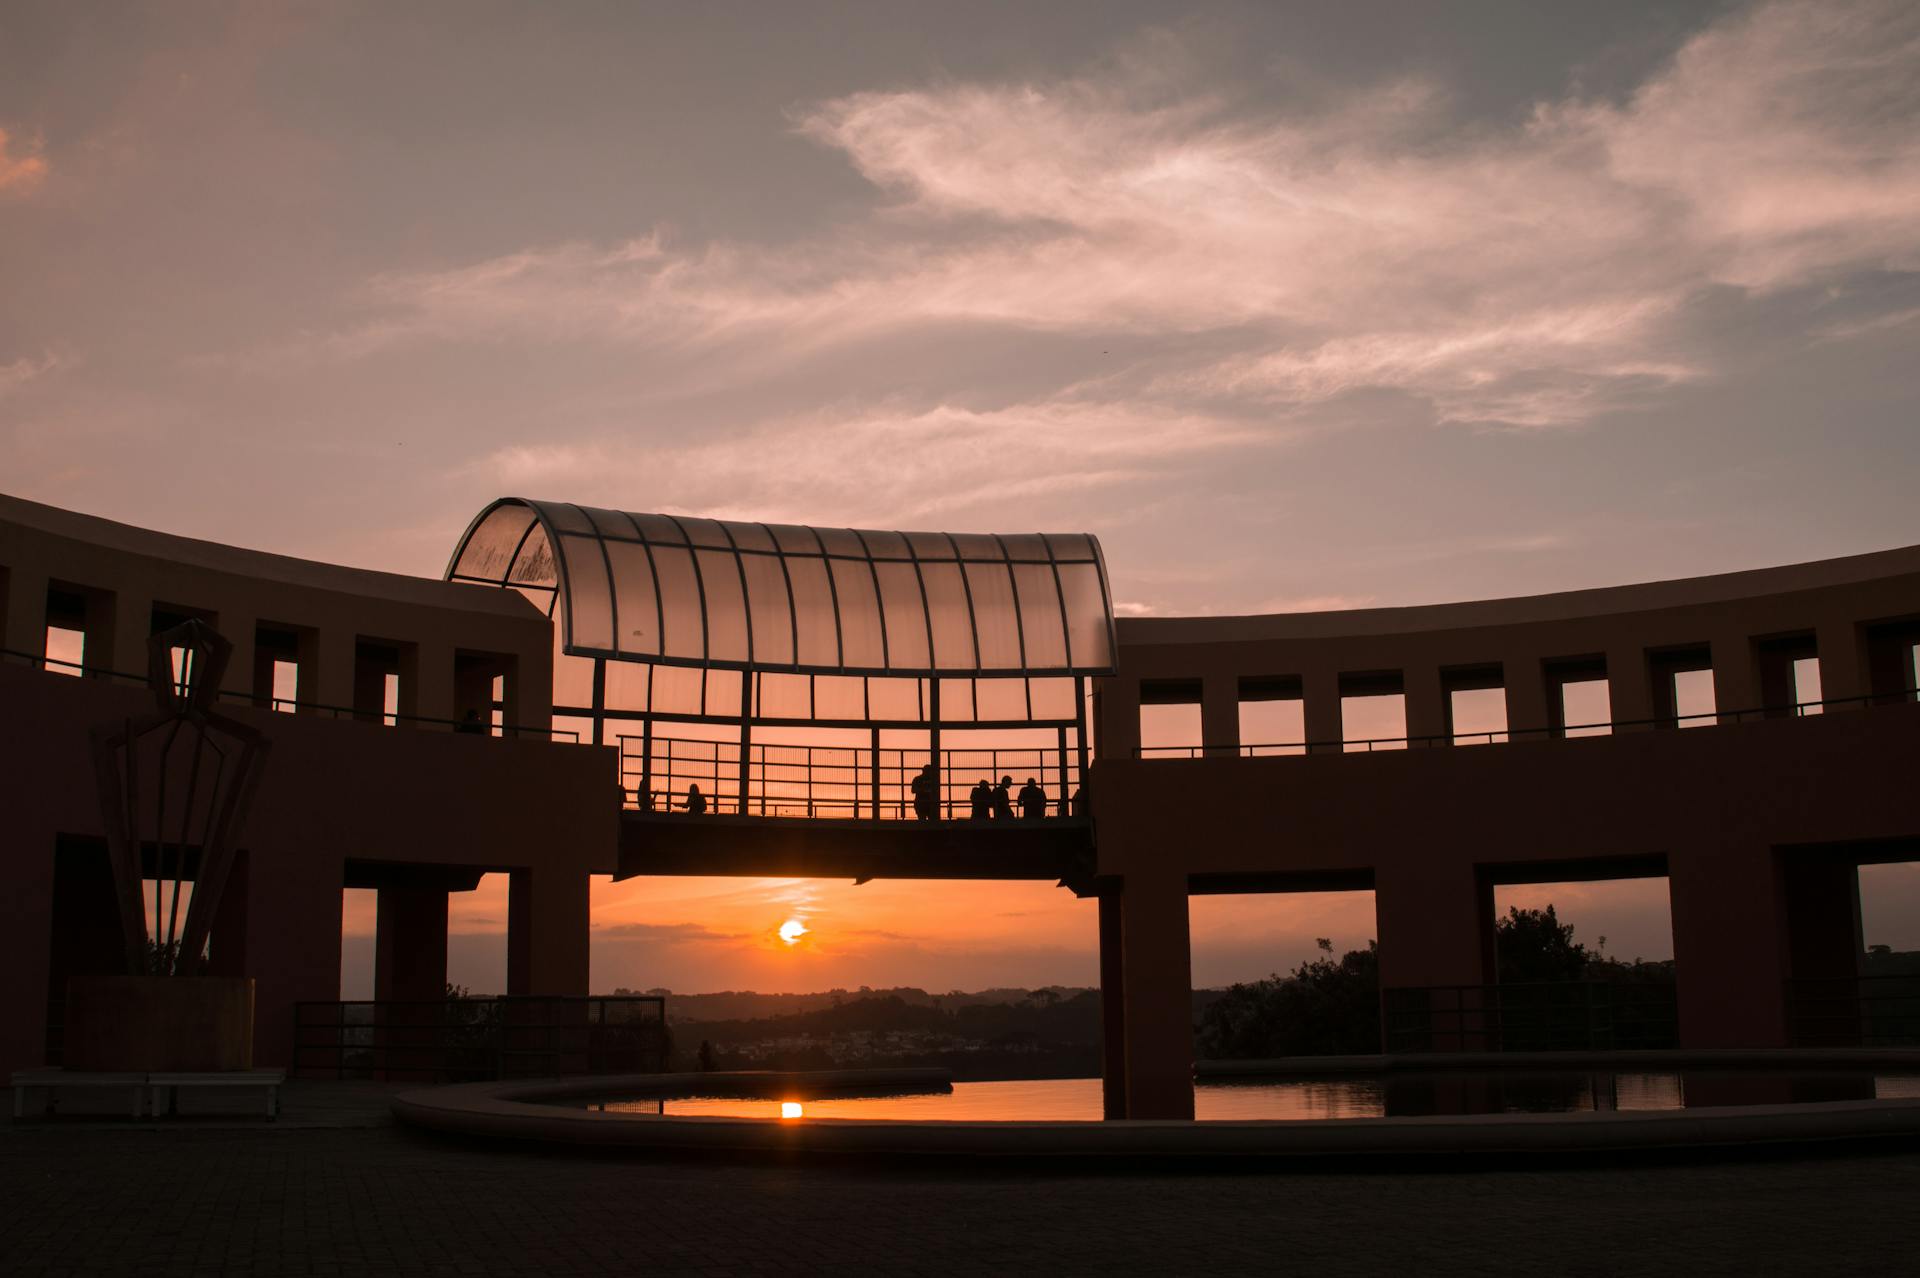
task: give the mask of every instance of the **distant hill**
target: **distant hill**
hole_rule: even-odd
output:
[[[955,1011],[969,1006],[1021,1004],[1031,1002],[1037,994],[1051,993],[1057,1001],[1066,1002],[1081,994],[1095,992],[1082,987],[1049,986],[1036,990],[1020,988],[997,988],[972,992],[954,991],[935,995],[914,986],[877,989],[863,986],[855,990],[839,989],[803,994],[764,994],[752,991],[727,991],[684,995],[661,987],[644,990],[616,989],[614,995],[644,994],[665,997],[669,1022],[680,1023],[759,1020],[821,1011],[864,1000],[894,1000],[907,1006]]]

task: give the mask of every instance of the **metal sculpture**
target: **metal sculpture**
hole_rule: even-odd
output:
[[[234,837],[243,826],[263,768],[269,742],[259,730],[219,713],[214,705],[234,646],[204,621],[192,618],[148,640],[148,682],[157,702],[154,713],[93,729],[92,752],[130,974],[193,976],[201,974],[213,923],[234,862]],[[144,858],[153,855],[152,930],[143,890]],[[179,915],[184,883],[192,886],[184,924]],[[163,893],[171,886],[170,909]]]

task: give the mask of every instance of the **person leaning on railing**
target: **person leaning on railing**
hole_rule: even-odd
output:
[[[1048,802],[1046,792],[1037,783],[1036,778],[1029,777],[1017,796],[1021,817],[1026,820],[1040,820],[1045,818]]]

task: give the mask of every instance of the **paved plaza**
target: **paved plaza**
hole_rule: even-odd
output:
[[[45,1274],[541,1274],[877,1272],[1296,1272],[1308,1274],[1471,1272],[1581,1273],[1910,1271],[1920,1235],[1920,1154],[1552,1170],[1187,1172],[1047,1171],[1025,1167],[779,1166],[651,1160],[476,1146],[418,1134],[384,1121],[380,1089],[294,1085],[283,1125],[211,1120],[138,1128],[63,1121],[0,1131],[0,1272],[12,1278]]]

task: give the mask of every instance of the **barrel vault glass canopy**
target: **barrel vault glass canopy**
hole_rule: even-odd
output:
[[[504,498],[475,518],[450,559],[447,579],[519,589],[556,619],[566,654],[660,665],[800,674],[922,678],[1079,677],[1113,673],[1115,644],[1110,596],[1099,542],[1085,534],[959,534],[819,528],[613,511],[558,502]]]

